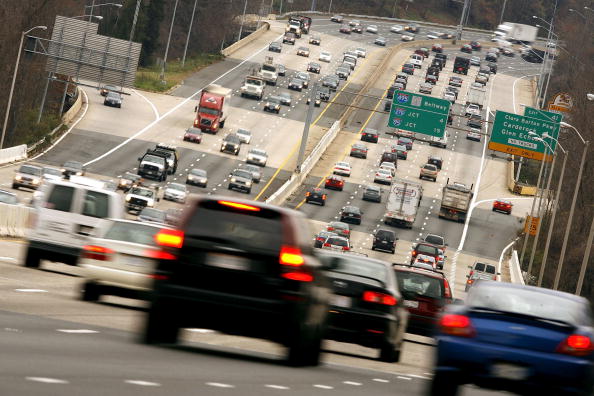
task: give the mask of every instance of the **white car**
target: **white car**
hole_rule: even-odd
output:
[[[252,135],[251,132],[251,131],[239,128],[236,132],[237,135],[240,139],[241,143],[250,144]]]
[[[387,169],[381,169],[381,168],[377,170],[375,175],[374,180],[375,183],[386,184],[391,184],[393,180],[393,176],[391,171]]]
[[[176,183],[169,183],[165,188],[164,192],[163,199],[172,201],[180,203],[185,203],[188,193],[186,186],[184,184]]]
[[[366,56],[366,49],[361,47],[357,48],[353,51],[357,54],[358,57],[365,58]]]
[[[347,162],[337,162],[334,167],[333,172],[333,174],[335,174],[348,177],[351,175],[351,167],[349,163]]]
[[[366,32],[372,33],[376,33],[378,32],[378,28],[377,25],[368,25],[366,28]]]
[[[412,264],[413,267],[423,268],[426,269],[433,270],[437,269],[437,264],[435,258],[432,256],[418,254]]]
[[[264,167],[266,165],[268,157],[267,152],[261,149],[249,149],[246,161],[248,164],[252,164]]]
[[[469,104],[466,109],[465,112],[465,116],[476,115],[480,115],[480,107],[476,104]]]
[[[428,40],[429,39],[436,39],[440,38],[440,36],[438,32],[428,32],[426,36]]]
[[[332,54],[329,52],[325,51],[321,51],[319,56],[319,60],[325,62],[331,62],[332,58]]]
[[[417,54],[413,54],[410,58],[408,63],[413,64],[415,68],[422,68],[424,57],[421,55]]]
[[[450,91],[444,91],[443,95],[443,99],[450,101],[451,103],[455,103],[456,97],[454,93]]]
[[[393,177],[394,176],[396,175],[396,167],[394,163],[390,162],[382,162],[380,165],[380,169],[385,169],[390,171]]]
[[[467,131],[466,139],[480,142],[482,136],[479,129],[474,128],[470,128],[472,129],[468,132]]]
[[[404,27],[401,25],[394,25],[390,28],[390,32],[395,33],[402,33],[404,31]]]
[[[401,36],[401,40],[407,42],[414,41],[415,39],[416,38],[412,35],[408,34],[404,34]]]

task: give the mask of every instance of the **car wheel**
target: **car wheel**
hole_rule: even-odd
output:
[[[454,396],[458,394],[458,384],[456,380],[455,375],[451,373],[437,372],[433,375],[433,379],[430,384],[428,395],[435,396]]]
[[[84,283],[81,293],[81,298],[83,301],[94,302],[98,301],[101,295],[100,286],[96,282],[88,281]]]
[[[399,361],[401,352],[400,350],[395,350],[395,348],[391,343],[386,345],[380,349],[380,353],[379,360],[383,362],[391,363],[395,363]]]
[[[28,247],[25,259],[24,266],[30,268],[39,268],[41,258],[37,250],[33,248],[29,247]]]
[[[17,189],[20,187],[18,185],[14,184],[12,184],[12,189]]]
[[[156,300],[152,302],[152,303],[148,313],[141,341],[146,344],[171,343],[176,343],[178,338],[179,330],[179,325],[177,324],[175,308],[162,301]]]
[[[245,191],[247,192],[245,193],[250,194],[251,192],[251,188]]]
[[[305,366],[315,366],[319,365],[322,337],[322,331],[320,326],[315,326],[312,330],[308,331],[302,327],[307,325],[299,324],[291,337],[287,358],[287,361],[290,366],[298,367]]]

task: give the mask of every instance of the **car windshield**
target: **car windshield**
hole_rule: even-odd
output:
[[[238,177],[240,177],[248,179],[252,179],[252,175],[253,176],[251,172],[245,170],[241,170],[237,169],[238,170],[233,171],[233,176]]]
[[[154,193],[152,190],[144,188],[135,187],[131,189],[129,193],[135,195],[137,195],[145,197],[151,197],[155,194]]]
[[[139,215],[139,217],[146,217],[154,219],[156,219],[159,221],[164,221],[166,216],[164,211],[152,208],[143,208]]]
[[[7,192],[0,191],[0,203],[9,204],[18,204],[18,200],[16,196]]]
[[[484,272],[486,264],[478,262],[479,263],[475,263],[474,268],[474,270]]]
[[[424,169],[432,171],[435,171],[436,170],[436,166],[431,164],[426,164],[424,167]]]
[[[438,245],[443,245],[445,244],[444,240],[441,236],[429,234],[429,235],[426,236],[425,239],[426,242]]]
[[[322,56],[331,56],[331,54],[332,53],[323,51],[319,54]]]
[[[199,134],[201,134],[201,130],[197,128],[188,128],[186,131],[186,133],[193,134],[201,135]]]
[[[329,266],[330,272],[346,273],[349,274],[357,275],[378,280],[382,284],[387,284],[389,272],[384,264],[375,262],[371,260],[363,260],[355,256],[343,255],[339,257],[332,255],[333,256],[328,255]]]
[[[205,177],[207,176],[207,172],[205,170],[199,169],[193,169],[189,172],[193,175]]]
[[[489,309],[517,314],[563,321],[575,325],[591,325],[585,304],[578,300],[547,292],[543,292],[536,288],[496,287],[490,282],[482,282],[479,287],[472,288],[466,300],[466,304],[472,309]]]
[[[252,149],[248,152],[251,154],[263,156],[265,156],[267,155],[265,151],[258,149]]]
[[[299,51],[309,51],[309,49],[305,47],[301,47],[300,46]]]
[[[380,192],[380,188],[373,186],[366,186],[366,192],[369,193],[374,193],[379,194]]]
[[[267,98],[267,102],[271,103],[275,103],[276,104],[280,103],[280,98],[274,96]]]
[[[399,288],[404,297],[409,299],[418,296],[440,299],[443,294],[443,281],[439,278],[434,277],[411,271],[396,271],[397,279],[399,286]]]
[[[251,136],[251,132],[247,130],[243,129],[238,129],[236,133],[239,135],[247,136]]]
[[[346,238],[336,237],[335,237],[329,236],[326,242],[332,245],[349,247],[348,246],[348,241]]]
[[[108,92],[107,97],[111,99],[119,99],[120,97],[121,96],[117,93],[113,92]]]
[[[170,183],[167,188],[170,189],[181,191],[186,191],[186,187],[183,185],[176,183]]]
[[[150,162],[160,164],[164,164],[165,160],[165,158],[153,155],[145,155],[143,159],[141,160],[144,162]]]
[[[47,168],[43,168],[43,175],[50,175],[61,176],[62,174],[62,173],[59,169],[53,168],[49,168],[45,167]]]
[[[291,99],[291,95],[290,94],[285,92],[282,92],[278,94],[278,96],[283,98],[286,99]]]
[[[296,76],[297,78],[305,81],[308,81],[309,79],[310,78],[308,73],[302,72],[300,72],[296,74]]]
[[[38,176],[40,176],[42,171],[41,168],[34,166],[26,165],[22,165],[19,169],[18,173],[28,174]]]
[[[227,135],[224,139],[225,141],[235,143],[240,143],[239,137],[236,135]]]
[[[74,161],[66,161],[63,166],[66,168],[81,169],[82,169],[83,166],[82,163]]]
[[[102,237],[104,239],[123,241],[146,245],[155,245],[154,235],[162,228],[158,226],[153,226],[136,222],[125,222],[115,221]],[[146,208],[142,210],[142,214],[146,212],[154,211],[156,209]]]

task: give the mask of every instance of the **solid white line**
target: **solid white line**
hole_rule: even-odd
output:
[[[0,256],[0,260],[7,261],[15,261],[15,262],[18,260],[12,257],[4,256]]]
[[[158,119],[159,117],[159,113],[155,105],[146,97],[138,91],[133,89],[132,88],[132,92],[136,93],[138,95],[148,103],[151,107],[155,115],[155,119]]]
[[[43,293],[47,292],[47,290],[39,289],[15,289],[15,291],[20,292],[38,293]]]
[[[161,384],[156,382],[145,381],[141,380],[125,380],[124,382],[129,384],[143,386],[151,386],[156,387],[161,386]]]
[[[69,382],[70,381],[55,378],[41,377],[26,377],[26,379],[30,381],[46,383],[51,384],[68,384]]]
[[[84,164],[84,166],[87,166],[102,159],[116,151],[150,129],[160,121],[179,109],[180,107],[184,105],[207,86],[216,82],[244,64],[245,63],[269,47],[267,43],[266,45],[234,67],[221,75],[202,88],[191,95],[159,117],[150,123],[120,144],[94,159]],[[279,39],[283,35],[279,35],[275,40]]]
[[[198,333],[212,333],[215,331],[210,329],[192,328],[188,328],[190,329],[185,329],[188,331]]]
[[[92,330],[88,329],[57,329],[56,331],[65,333],[74,334],[90,334],[99,333],[99,331]]]

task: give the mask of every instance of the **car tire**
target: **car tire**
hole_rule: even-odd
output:
[[[37,249],[32,248],[29,246],[27,250],[25,259],[24,263],[24,267],[31,268],[39,268],[40,264],[41,258],[37,250]]]
[[[179,335],[179,326],[176,317],[175,307],[169,306],[163,301],[156,300],[152,302],[146,318],[145,327],[142,335],[141,342],[145,344],[176,343]]]
[[[456,396],[458,393],[458,388],[459,386],[456,380],[455,374],[449,373],[440,372],[436,372],[429,386],[429,390],[427,394],[430,396]]]
[[[290,366],[296,367],[311,366],[315,366],[319,365],[322,339],[322,331],[319,325],[309,331],[303,328],[305,324],[299,324],[293,336],[291,336],[291,341],[288,347],[287,362]]]
[[[390,343],[383,346],[380,350],[379,360],[383,362],[390,363],[397,363],[400,359],[401,350],[396,350],[394,346]]]
[[[20,187],[18,185],[14,184],[12,184],[12,189],[17,189]]]
[[[81,293],[81,300],[89,302],[97,302],[101,296],[100,287],[96,282],[90,281],[86,281],[83,286]]]

